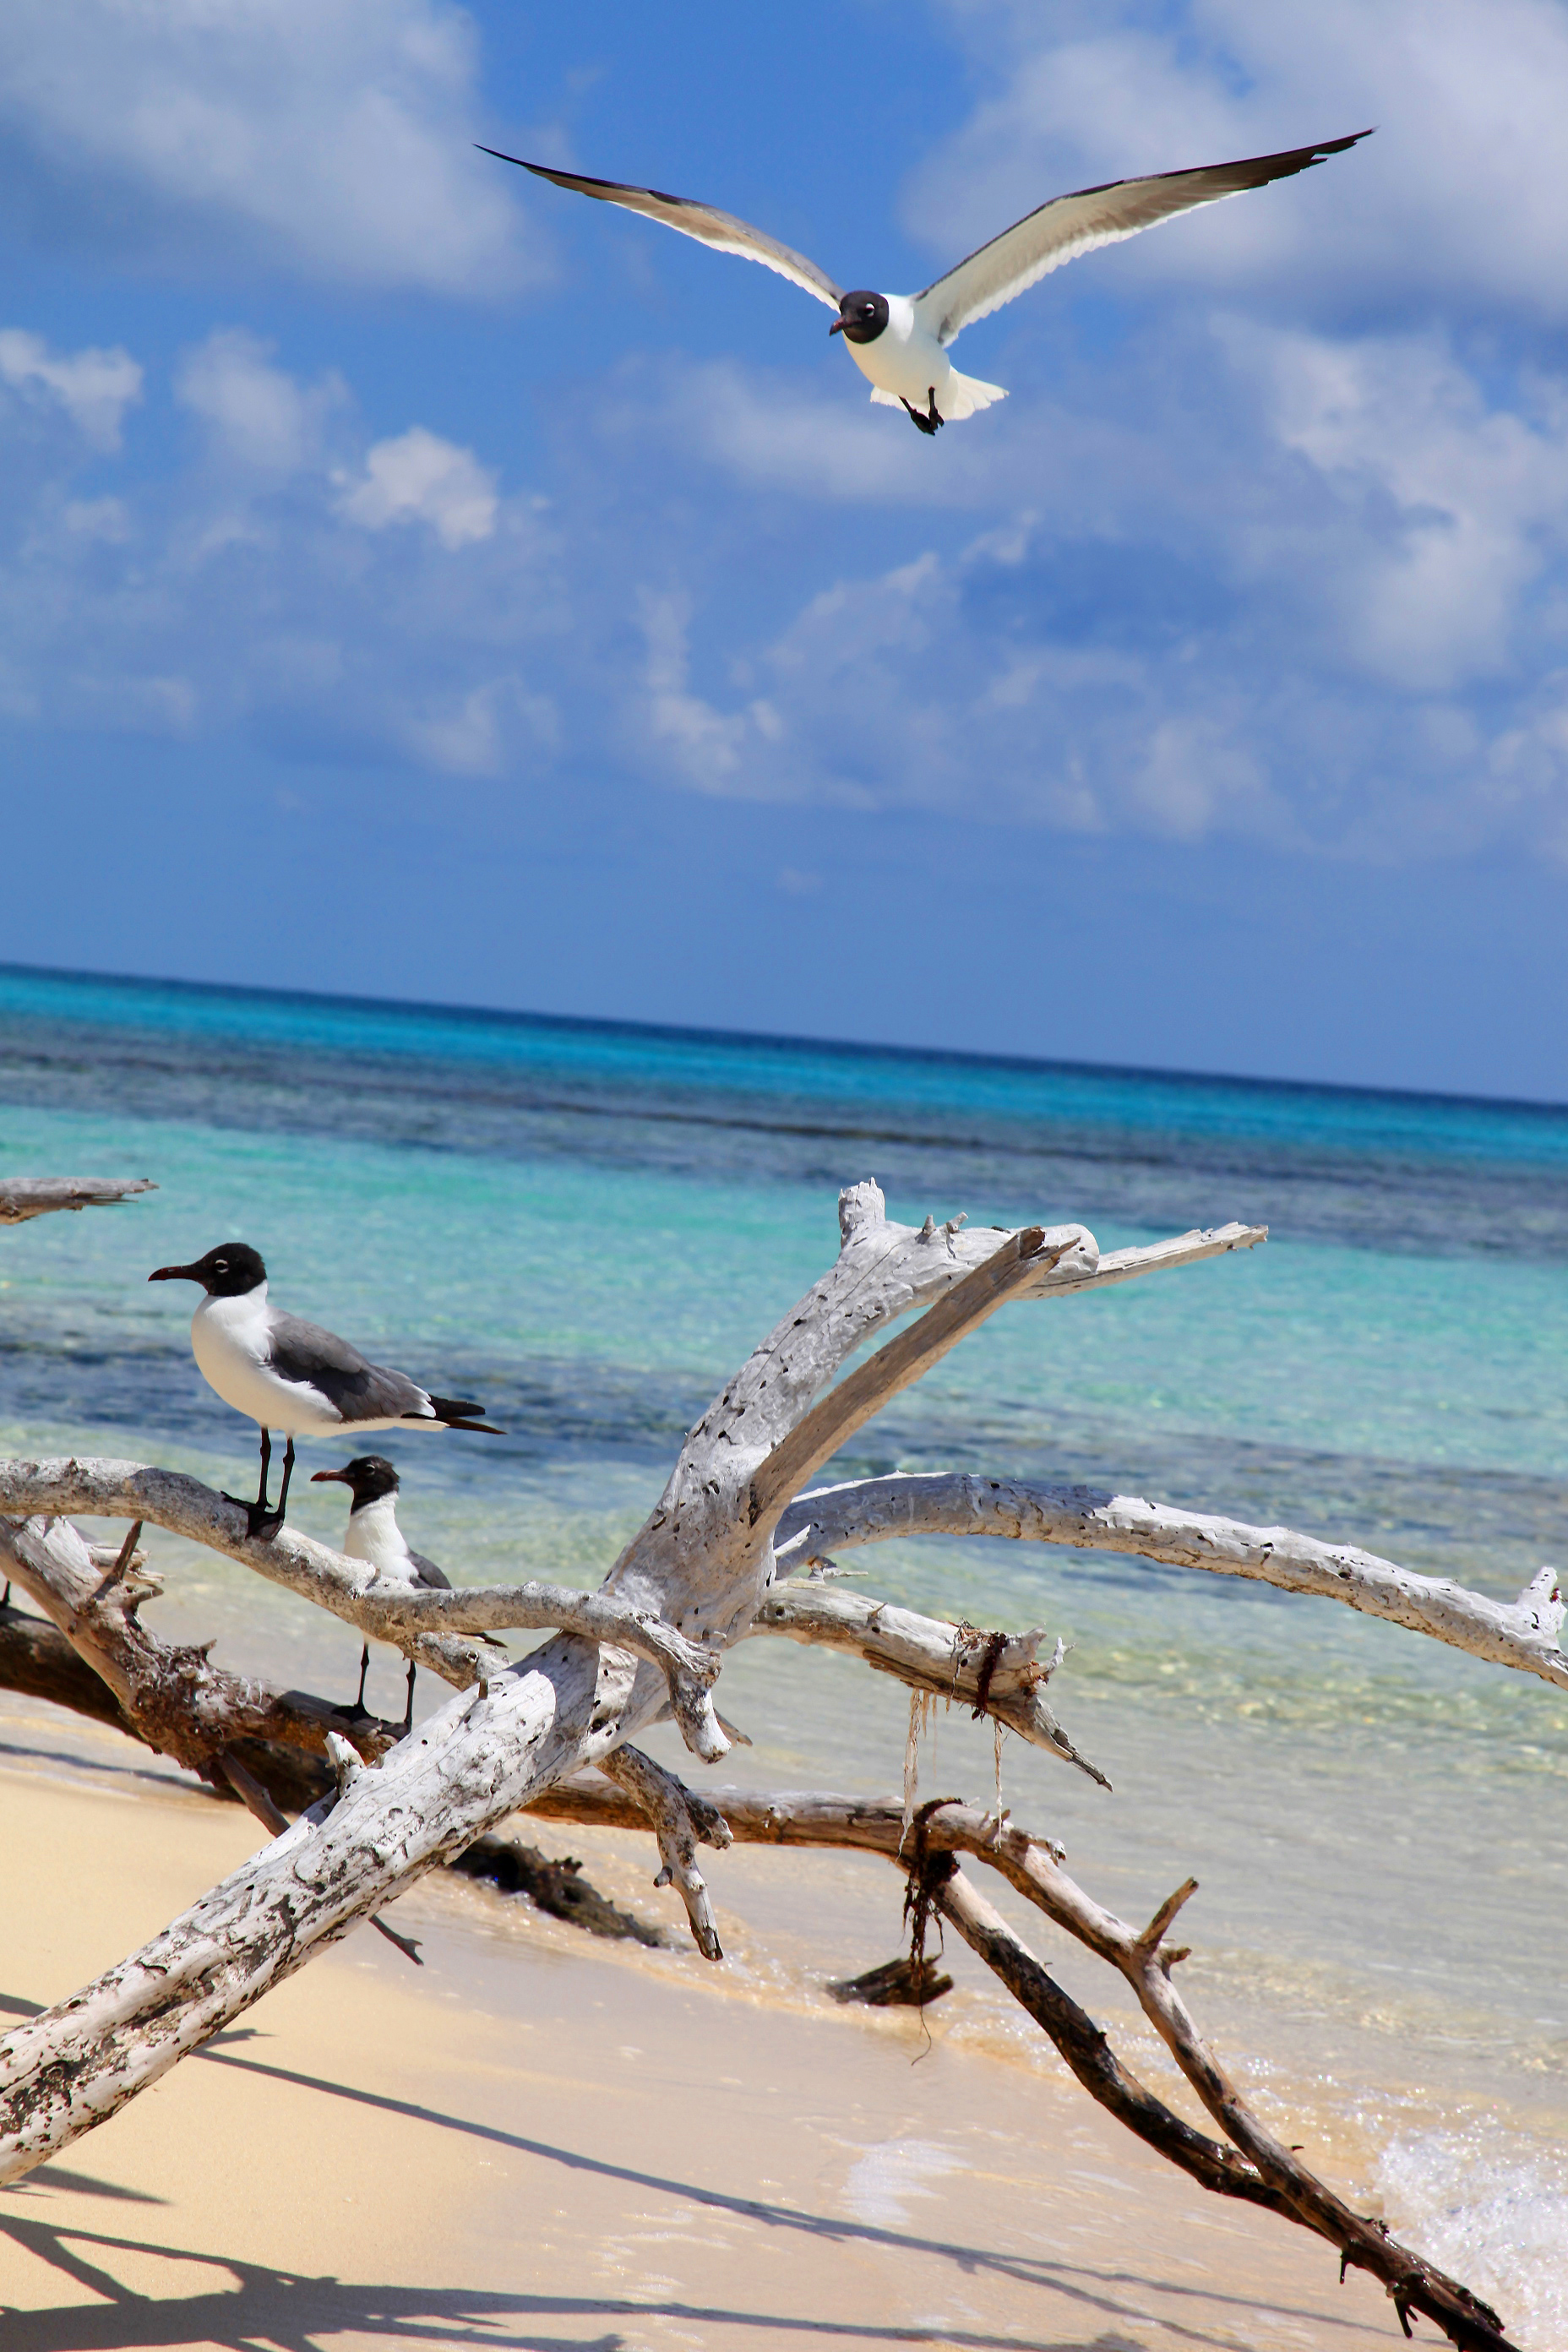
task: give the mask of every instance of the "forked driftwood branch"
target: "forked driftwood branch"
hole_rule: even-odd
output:
[[[1006,1302],[1070,1296],[1256,1244],[1264,1229],[1234,1225],[1104,1257],[1083,1227],[965,1234],[959,1220],[917,1229],[891,1224],[873,1183],[841,1195],[838,1259],[747,1361],[688,1436],[660,1501],[593,1596],[534,1583],[416,1595],[379,1593],[364,1567],[286,1529],[269,1541],[249,1541],[243,1514],[190,1479],[122,1462],[0,1463],[0,1511],[21,1522],[5,1538],[36,1581],[28,1586],[130,1711],[137,1671],[154,1673],[131,1634],[135,1612],[83,1538],[48,1524],[65,1512],[159,1524],[235,1558],[444,1675],[458,1695],[388,1753],[309,1724],[333,1765],[336,1788],[137,1954],[0,2041],[0,2179],[16,2177],[91,2128],[321,1949],[515,1809],[554,1811],[581,1802],[584,1785],[656,1836],[702,1948],[718,1958],[719,1934],[695,1849],[745,1833],[762,1806],[773,1842],[861,1844],[914,1870],[919,1905],[946,1916],[1037,2016],[1097,2095],[1200,2180],[1303,2221],[1385,2283],[1401,2313],[1425,2311],[1471,2352],[1508,2352],[1499,2324],[1484,2305],[1352,2212],[1258,2125],[1206,2049],[1169,1979],[1177,1958],[1163,1938],[1186,1887],[1139,1934],[1081,1895],[1051,1849],[989,1817],[942,1802],[917,1813],[834,1799],[708,1801],[627,1745],[642,1727],[673,1712],[690,1748],[710,1760],[729,1745],[710,1693],[722,1651],[749,1633],[773,1633],[850,1650],[921,1694],[957,1697],[1093,1773],[1043,1702],[1039,1634],[987,1633],[778,1576],[827,1549],[816,1517],[795,1507],[801,1487],[868,1419]],[[1121,2066],[1104,2039],[953,1866],[961,1850],[991,1866],[1126,1978],[1230,2147],[1193,2130]],[[563,1629],[513,1666],[472,1636],[527,1625]],[[213,1738],[227,1717],[217,1684],[191,1669],[185,1701]],[[840,1510],[841,1543],[875,1540],[869,1482],[852,1519]],[[861,1348],[906,1313],[921,1318],[829,1387]],[[274,1696],[245,1685],[253,1714]],[[598,1764],[616,1785],[578,1780]]]

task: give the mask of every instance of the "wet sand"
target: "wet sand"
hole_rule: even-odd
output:
[[[1400,2340],[1387,2302],[1308,2237],[1205,2196],[1125,2137],[1074,2088],[944,2032],[939,2008],[929,2051],[916,2019],[776,1997],[752,1957],[728,1981],[685,1955],[602,1945],[481,1889],[443,1876],[399,1905],[396,1922],[423,1939],[420,1973],[363,1928],[271,1995],[235,2030],[55,2162],[0,2195],[0,2294],[8,2352],[174,2346],[609,2347],[949,2345],[1106,2352],[1215,2347],[1263,2352],[1358,2352]],[[11,1700],[0,1727],[0,1999],[9,2018],[62,1995],[142,1940],[257,1845],[249,1817],[195,1794],[120,1743]],[[546,1824],[516,1825],[548,1852],[583,1853],[605,1889],[663,1917],[644,1851]],[[725,1856],[725,1885],[748,1953],[761,1916],[817,1899],[808,1876],[783,1879],[784,1856]]]

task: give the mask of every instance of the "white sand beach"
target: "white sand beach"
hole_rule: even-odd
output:
[[[119,2347],[469,2345],[713,2348],[921,2342],[1045,2351],[1354,2352],[1396,2340],[1392,2312],[1365,2281],[1337,2285],[1333,2256],[1304,2235],[1204,2196],[1122,2135],[1072,2086],[951,2034],[935,2009],[929,2051],[917,2019],[771,1998],[764,1977],[595,1940],[467,1883],[438,1877],[398,1906],[398,1924],[422,1938],[422,1973],[363,1928],[268,1998],[245,2021],[84,2141],[0,2197],[0,2300],[13,2352],[85,2352]],[[0,1996],[9,2016],[59,1997],[142,1939],[255,1847],[250,1818],[194,1792],[123,1743],[11,1699],[0,1744]],[[596,1883],[653,1914],[647,1853],[631,1842],[520,1822],[549,1852],[584,1853]],[[725,1856],[723,1895],[743,1917],[816,1899],[804,1867],[779,1855]]]

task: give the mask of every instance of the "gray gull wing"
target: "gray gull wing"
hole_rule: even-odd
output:
[[[479,150],[546,179],[565,189],[627,208],[660,222],[719,251],[751,259],[781,275],[837,311],[842,290],[817,266],[804,256],[735,216],[710,205],[629,184],[620,184],[543,166],[482,146]]]
[[[404,1417],[433,1419],[427,1394],[402,1372],[372,1364],[348,1342],[323,1328],[286,1312],[275,1311],[268,1318],[268,1353],[271,1369],[283,1380],[310,1385],[328,1399],[346,1423]]]
[[[963,328],[997,310],[1066,262],[1100,247],[1125,239],[1179,214],[1297,173],[1372,135],[1366,132],[1274,154],[1098,185],[1051,199],[974,252],[914,298],[917,318],[945,346]]]

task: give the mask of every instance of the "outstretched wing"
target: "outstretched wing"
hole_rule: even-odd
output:
[[[720,251],[751,259],[785,278],[837,311],[842,290],[809,259],[741,220],[715,207],[649,189],[555,170],[481,146],[479,151],[515,164],[562,187],[643,214]]]
[[[997,310],[1063,263],[1104,245],[1122,240],[1187,210],[1295,174],[1372,134],[1367,132],[1275,154],[1110,184],[1063,195],[1044,205],[977,250],[915,298],[916,315],[942,344],[950,343],[964,326]]]

